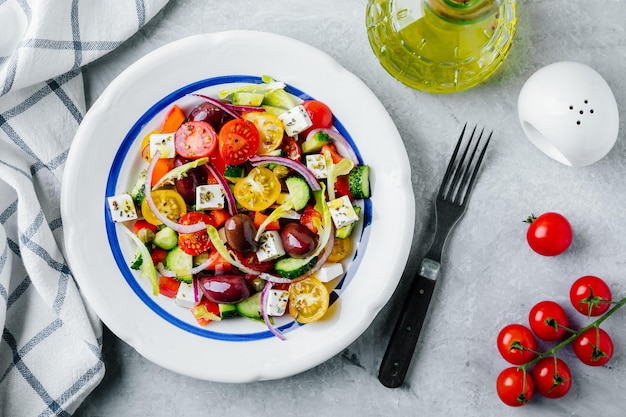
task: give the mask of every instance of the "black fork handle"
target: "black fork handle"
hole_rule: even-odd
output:
[[[437,270],[434,277],[425,277],[423,271],[423,263],[429,260],[425,259],[420,266],[419,271],[412,283],[405,300],[380,366],[378,378],[383,385],[390,388],[400,387],[403,383],[414,353],[416,345],[428,311],[429,306],[435,287]]]

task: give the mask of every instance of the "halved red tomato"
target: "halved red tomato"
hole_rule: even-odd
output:
[[[284,136],[280,148],[285,154],[288,158],[293,160],[300,161],[302,156],[301,149],[296,140],[288,136]]]
[[[238,165],[246,161],[256,153],[259,147],[259,133],[254,123],[241,119],[233,119],[225,124],[220,130],[218,137],[219,147],[219,151],[225,163],[231,165]]]
[[[180,126],[176,132],[174,137],[175,147],[177,154],[188,159],[196,159],[209,156],[213,152],[217,145],[218,139],[218,135],[210,124],[202,121],[187,122]]]
[[[184,252],[190,255],[195,256],[207,251],[211,246],[211,240],[206,230],[202,230],[194,233],[180,233],[178,237],[178,244],[183,251]],[[190,225],[202,222],[206,224],[211,224],[212,220],[207,214],[196,212],[188,212],[180,218],[179,223],[185,225]]]

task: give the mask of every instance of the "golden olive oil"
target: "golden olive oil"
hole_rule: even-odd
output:
[[[394,77],[411,88],[434,93],[449,93],[461,91],[477,85],[493,74],[502,63],[511,46],[516,24],[515,0],[370,0],[367,8],[366,21],[369,41],[382,66]]]

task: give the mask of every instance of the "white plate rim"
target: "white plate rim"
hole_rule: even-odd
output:
[[[386,110],[367,86],[324,52],[296,40],[267,32],[249,31],[230,31],[196,35],[170,43],[141,58],[118,76],[105,90],[86,115],[77,133],[69,153],[64,175],[61,202],[66,257],[83,295],[107,327],[149,360],[170,370],[196,378],[221,382],[247,382],[287,377],[314,367],[340,352],[364,332],[395,290],[407,260],[413,233],[415,210],[408,157],[400,136]],[[330,319],[300,328],[284,342],[274,338],[251,342],[226,342],[196,337],[178,329],[164,326],[115,275],[116,266],[106,238],[103,211],[103,192],[113,155],[129,128],[148,107],[177,88],[199,79],[240,73],[259,76],[269,74],[327,103],[352,135],[365,162],[372,166],[373,214],[370,239],[360,268],[367,268],[358,281],[368,285],[352,285],[343,295]],[[359,143],[361,134],[374,138],[385,137],[385,153],[376,152],[377,146],[369,140]],[[194,55],[197,66],[176,66],[176,59]],[[89,227],[90,245],[86,245],[85,231]],[[367,135],[363,126],[363,119],[368,121]],[[291,51],[278,57],[275,52]],[[219,361],[209,359],[221,356]]]

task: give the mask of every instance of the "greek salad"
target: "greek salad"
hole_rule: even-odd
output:
[[[123,223],[125,232],[136,245],[136,255],[128,264],[150,282],[153,295],[172,298],[177,305],[188,309],[201,327],[216,321],[242,316],[262,322],[281,340],[285,337],[274,325],[274,317],[288,314],[299,323],[310,323],[323,318],[329,308],[329,290],[345,273],[342,260],[353,251],[353,231],[362,217],[363,199],[370,199],[369,166],[361,163],[350,143],[334,128],[332,110],[321,101],[300,99],[288,93],[284,83],[263,76],[263,83],[245,85],[219,91],[216,97],[194,94],[197,104],[187,109],[174,104],[168,109],[160,128],[144,136],[141,146],[142,167],[132,188],[107,199],[110,221]]]

